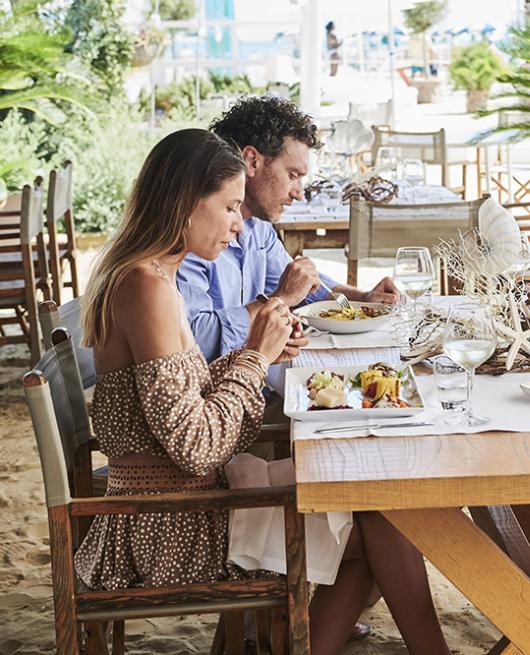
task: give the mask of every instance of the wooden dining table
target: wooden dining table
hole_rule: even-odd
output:
[[[523,506],[530,503],[530,432],[485,432],[474,434],[452,434],[421,436],[355,437],[346,433],[339,438],[311,438],[311,423],[298,423],[293,448],[296,471],[297,504],[299,512],[360,511],[379,511],[429,559],[431,563],[459,589],[505,636],[495,654],[530,655],[530,577],[461,509],[488,506]],[[340,350],[336,352],[337,366],[341,363]]]
[[[287,251],[293,258],[303,254],[303,249],[336,248],[343,248],[349,242],[349,204],[343,204],[334,212],[327,212],[322,206],[300,203],[287,210],[275,225]],[[430,193],[418,193],[410,198],[400,188],[400,197],[390,202],[389,205],[405,202],[412,204],[429,202],[436,203],[445,202],[450,203],[460,200],[459,196],[444,187],[434,185],[422,188]]]

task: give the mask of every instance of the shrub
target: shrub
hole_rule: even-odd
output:
[[[495,80],[505,72],[505,67],[499,56],[495,54],[488,42],[484,41],[469,46],[455,49],[449,69],[449,75],[455,89],[463,89],[467,91],[488,91]]]

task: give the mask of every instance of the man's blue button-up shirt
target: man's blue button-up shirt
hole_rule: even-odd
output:
[[[245,305],[255,300],[259,293],[269,294],[275,290],[286,267],[293,260],[286,251],[271,223],[257,218],[246,219],[244,230],[214,261],[204,260],[194,255],[188,255],[180,267],[177,276],[177,282],[187,308],[188,318],[197,341],[208,362],[242,346],[247,338],[250,322],[249,315]],[[309,295],[302,304],[328,299],[328,293],[321,287],[314,293]],[[321,273],[321,280],[331,288],[338,284],[333,280]]]

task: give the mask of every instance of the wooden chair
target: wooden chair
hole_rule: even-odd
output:
[[[92,349],[84,347],[82,343],[83,335],[81,323],[81,309],[82,295],[58,307],[54,300],[49,300],[42,302],[38,305],[38,311],[39,321],[44,343],[46,349],[52,348],[51,336],[54,329],[60,327],[66,328],[71,336],[80,371],[83,389],[87,390],[94,386],[96,381],[96,373]]]
[[[42,353],[37,316],[37,288],[41,291],[44,298],[48,300],[51,296],[51,284],[48,268],[43,232],[43,199],[42,178],[37,178],[33,188],[27,184],[22,191],[20,212],[16,211],[0,212],[0,309],[13,310],[14,316],[0,316],[0,345],[15,343],[26,343],[30,346],[32,364],[38,360]],[[3,328],[8,324],[19,324],[22,334],[7,334]]]
[[[457,238],[459,234],[477,225],[479,208],[485,197],[476,201],[428,204],[383,204],[351,199],[350,205],[349,246],[347,254],[348,262],[348,284],[357,286],[358,261],[363,258],[372,257],[394,257],[398,246],[425,247],[430,248],[438,244],[441,239],[447,240]],[[448,288],[445,276],[440,277],[440,289],[442,294],[447,293]]]
[[[86,652],[105,655],[108,651],[102,622],[113,622],[112,654],[124,654],[124,620],[131,619],[199,613],[222,613],[211,652],[217,655],[224,653],[243,655],[243,611],[255,611],[257,618],[258,652],[284,653],[285,615],[287,610],[289,633],[289,653],[296,655],[309,653],[307,585],[305,579],[305,545],[303,517],[295,510],[295,491],[293,487],[249,489],[134,496],[92,497],[91,453],[96,444],[86,430],[86,413],[78,407],[83,400],[81,379],[72,342],[66,330],[59,328],[52,332],[52,348],[46,352],[36,368],[24,376],[24,389],[30,410],[42,465],[48,511],[57,645],[57,655],[79,655],[82,639],[79,626],[86,627]],[[184,585],[150,589],[138,588],[113,591],[90,591],[81,586],[75,576],[73,554],[84,536],[94,515],[209,510],[274,506],[285,506],[287,575],[283,578]]]
[[[525,202],[521,202],[505,203],[503,206],[510,211],[518,223],[519,227],[522,232],[530,232],[530,201]]]
[[[441,185],[447,186],[448,180],[448,169],[446,139],[444,128],[434,132],[408,132],[396,131],[373,125],[372,129],[375,137],[372,146],[372,166],[376,163],[378,151],[382,147],[391,147],[399,151],[402,159],[410,158],[419,159],[425,164],[432,165],[439,165],[441,169]]]
[[[68,287],[72,288],[74,298],[79,296],[79,286],[76,257],[75,233],[73,216],[72,181],[73,165],[71,161],[67,161],[61,170],[54,169],[50,172],[47,199],[46,216],[49,244],[50,265],[53,283],[53,298],[57,304],[61,305],[61,287]],[[58,220],[63,220],[66,233],[59,238],[57,230],[57,224]],[[70,282],[64,282],[64,276],[66,265],[70,267]]]

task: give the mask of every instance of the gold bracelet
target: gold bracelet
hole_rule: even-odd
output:
[[[236,357],[236,362],[246,366],[250,368],[260,375],[263,379],[267,376],[269,365],[267,358],[261,353],[252,349],[245,349]]]

